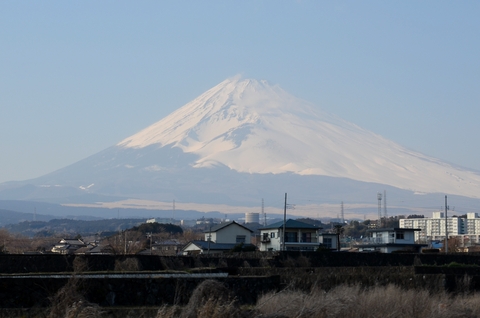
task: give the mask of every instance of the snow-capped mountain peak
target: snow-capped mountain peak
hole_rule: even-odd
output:
[[[438,160],[407,149],[382,137],[320,110],[310,103],[289,94],[279,87],[270,85],[265,81],[242,79],[238,76],[222,82],[163,119],[119,143],[119,148],[140,149],[151,145],[179,147],[184,153],[195,154],[198,158],[192,165],[197,168],[216,166],[221,164],[239,172],[275,174],[289,172],[301,175],[320,175],[386,184],[403,189],[422,192],[441,192],[473,197],[477,197],[480,189],[480,176],[473,172],[455,168]]]

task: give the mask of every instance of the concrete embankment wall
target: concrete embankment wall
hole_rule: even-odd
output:
[[[225,278],[214,278],[223,282],[242,303],[251,304],[255,302],[258,296],[264,293],[281,289],[288,286],[308,291],[312,288],[330,289],[342,284],[357,285],[364,287],[393,284],[406,288],[426,288],[433,291],[444,290],[480,290],[480,265],[480,256],[460,254],[442,255],[410,254],[315,253],[295,253],[289,252],[265,254],[258,253],[186,256],[126,255],[88,255],[84,256],[66,255],[0,255],[0,308],[26,308],[34,306],[48,306],[50,298],[67,283],[72,283],[89,301],[105,306],[156,306],[164,304],[183,304],[189,299],[196,286],[207,277],[159,278],[148,277],[148,271],[156,272],[168,270],[182,271],[190,273],[209,273],[222,272],[230,274]],[[113,277],[80,278],[81,273],[120,273],[128,271],[145,274],[145,277],[137,277],[111,278]],[[50,277],[52,273],[75,274],[75,279]],[[24,273],[50,274],[40,277],[18,277]],[[451,263],[469,265],[459,268],[442,267]],[[16,272],[16,278],[8,276]]]
[[[50,305],[50,300],[60,289],[68,284],[81,292],[88,301],[104,306],[160,306],[166,304],[186,304],[195,288],[209,277],[159,278],[86,278],[54,278],[47,276],[41,278],[37,277],[33,278],[0,278],[0,308],[19,308],[46,307]],[[258,296],[269,291],[274,291],[280,289],[280,279],[278,275],[268,277],[237,277],[213,278],[216,280],[222,282],[241,304],[254,304]]]
[[[403,267],[423,265],[433,265],[440,266],[454,262],[462,264],[480,264],[480,255],[476,254],[378,254],[356,253],[316,253],[285,252],[268,254],[256,253],[186,256],[131,255],[61,255],[51,254],[17,255],[4,254],[0,256],[0,273],[74,272],[80,264],[81,270],[96,271],[112,271],[119,270],[119,264],[127,260],[134,260],[139,270],[185,270],[202,267],[232,268],[253,267],[273,267],[277,268],[286,267],[374,267],[388,266]]]

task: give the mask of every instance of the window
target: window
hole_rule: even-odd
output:
[[[404,239],[404,233],[403,231],[401,232],[396,232],[396,239]]]
[[[310,243],[311,241],[311,233],[302,233],[301,238],[301,242],[306,242]]]
[[[327,248],[332,248],[332,238],[323,238],[323,245]]]
[[[298,242],[297,236],[297,232],[286,232],[285,238],[285,242]]]
[[[270,235],[271,238],[275,238],[275,232],[271,232]]]
[[[237,235],[236,238],[236,243],[245,243],[246,236],[244,235]]]

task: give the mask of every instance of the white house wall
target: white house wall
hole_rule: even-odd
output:
[[[237,244],[237,236],[245,236],[245,244],[251,243],[251,231],[243,227],[236,224],[232,224],[211,233],[211,240],[216,243],[226,243]],[[208,240],[209,233],[205,233],[205,240]]]
[[[281,232],[277,229],[268,229],[264,230],[261,230],[260,236],[262,240],[264,233],[267,233],[270,240],[270,241],[266,243],[262,242],[260,248],[261,251],[267,251],[271,250],[273,251],[277,251],[281,250],[281,239],[280,241],[281,236],[280,234]],[[272,232],[273,234],[274,237],[272,237]]]
[[[194,244],[190,244],[183,249],[183,254],[186,255],[190,252],[201,252],[201,249],[197,246]]]
[[[209,240],[213,242],[217,242],[217,234],[216,232],[212,232],[210,233],[205,233],[205,241],[208,241]]]

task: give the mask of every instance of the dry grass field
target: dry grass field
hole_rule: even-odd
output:
[[[480,295],[472,293],[464,294],[449,294],[442,292],[434,293],[419,289],[405,290],[392,285],[363,288],[359,285],[353,286],[342,285],[326,291],[319,288],[315,288],[308,292],[293,289],[288,287],[278,292],[266,294],[259,298],[255,305],[245,306],[240,306],[224,285],[216,280],[206,280],[198,286],[192,295],[188,304],[181,306],[177,305],[163,306],[159,308],[150,308],[115,311],[87,302],[76,290],[77,282],[69,283],[52,298],[52,302],[56,305],[51,307],[40,316],[45,317],[85,318],[90,317],[127,317],[144,318],[148,317],[167,318],[221,318],[225,317],[234,318],[246,318],[256,317],[261,318],[312,317],[373,318],[377,317],[442,318],[467,318],[480,317]]]

